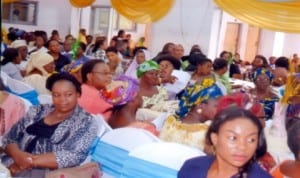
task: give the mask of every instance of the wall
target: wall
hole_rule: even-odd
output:
[[[260,36],[260,37],[257,54],[261,54],[267,57],[274,56],[278,57],[283,55],[289,57],[294,53],[296,53],[300,54],[300,34],[297,34],[283,33],[283,38],[280,37],[280,34],[270,30],[265,29],[261,29]],[[224,41],[224,37],[226,30],[226,25],[228,22],[232,22],[241,23],[241,29],[239,43],[238,47],[239,49],[238,51],[241,55],[243,58],[245,51],[247,34],[249,25],[240,21],[226,13],[227,12],[223,12],[222,15],[222,21],[220,29],[220,36],[218,44],[218,52],[222,52],[222,46]],[[278,45],[276,43],[281,43],[284,45],[280,45],[278,50]]]
[[[187,1],[181,0],[176,0],[174,6],[166,16],[162,19],[155,23],[151,24],[150,31],[150,38],[149,40],[150,44],[149,48],[153,54],[151,55],[156,55],[162,48],[165,43],[170,42],[179,43],[183,45],[185,50],[185,54],[188,54],[192,45],[199,44],[204,53],[207,54],[210,40],[211,28],[213,16],[213,11],[214,7],[213,1],[209,0],[191,0]]]
[[[299,57],[300,53],[300,34],[285,34],[284,40],[283,51],[283,55],[289,57],[293,57],[291,56],[295,53],[297,53]]]
[[[72,11],[71,10],[71,6],[67,0],[50,0],[52,1],[44,0],[37,0],[38,2],[38,10],[37,25],[21,25],[15,24],[3,23],[2,26],[8,29],[10,27],[16,27],[20,29],[23,29],[27,31],[44,30],[48,33],[48,36],[50,36],[53,29],[57,29],[60,33],[62,37],[70,32],[70,21],[71,13],[67,13]],[[65,8],[63,9],[65,10],[61,10],[61,7]]]

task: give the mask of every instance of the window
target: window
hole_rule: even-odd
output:
[[[8,3],[3,3],[2,12],[2,18],[3,22],[19,24],[32,25],[36,25],[37,19],[37,2],[33,1],[22,1],[18,2]]]
[[[92,10],[92,18],[91,25],[92,33],[104,36],[107,36],[109,31],[109,26],[110,14],[111,8],[109,7],[93,7]]]
[[[121,15],[115,12],[113,20],[114,28],[114,30],[118,30],[122,29],[126,31],[136,31],[136,28],[137,24]]]

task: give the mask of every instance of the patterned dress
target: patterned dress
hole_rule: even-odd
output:
[[[41,154],[50,152],[54,153],[59,168],[70,167],[78,165],[85,160],[88,154],[89,147],[94,139],[97,135],[97,126],[93,117],[82,109],[81,107],[77,106],[73,113],[70,117],[59,124],[50,138],[46,138],[39,135],[33,135],[29,134],[27,128],[45,118],[48,114],[54,110],[54,106],[49,104],[35,106],[30,108],[26,115],[16,124],[12,128],[3,138],[3,147],[6,147],[8,144],[15,143],[18,145],[21,150],[26,150],[29,144],[37,137],[39,137],[31,153],[34,154]],[[2,164],[9,166],[14,161],[7,155],[2,155],[1,158]]]

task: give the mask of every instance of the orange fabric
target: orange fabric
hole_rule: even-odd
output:
[[[284,178],[284,177],[280,170],[280,165],[275,168],[277,169],[273,169],[275,170],[271,172],[272,177],[275,178]]]
[[[94,114],[102,114],[107,122],[110,117],[112,112],[107,110],[113,107],[109,104],[103,100],[100,96],[99,91],[95,88],[86,84],[82,84],[81,88],[82,90],[82,94],[78,101],[79,105],[83,108],[88,112]]]

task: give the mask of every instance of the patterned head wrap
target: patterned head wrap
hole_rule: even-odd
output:
[[[152,70],[159,70],[159,65],[157,64],[158,63],[152,60],[147,60],[149,61],[146,61],[139,65],[139,67],[137,69],[137,77],[139,78],[146,72]]]
[[[260,68],[256,69],[252,75],[253,82],[254,81],[259,77],[257,76],[262,75],[264,74],[269,78],[270,82],[273,80],[274,76],[271,71],[268,70],[264,68]]]
[[[204,79],[201,84],[198,84],[188,87],[187,88],[183,94],[182,98],[180,100],[179,104],[179,108],[176,112],[176,115],[182,118],[195,106],[201,103],[207,102],[207,101],[211,99],[215,99],[221,96],[222,96],[222,92],[220,88],[216,85],[213,79],[209,78],[208,79]]]
[[[117,78],[103,90],[100,92],[100,96],[107,102],[115,106],[123,105],[134,99],[137,94],[139,89],[138,85],[138,81],[134,79],[124,75],[121,75]]]
[[[73,74],[79,71],[83,65],[84,63],[84,61],[82,60],[77,60],[79,61],[75,61],[69,64],[64,66],[62,70],[62,71],[67,72]]]

